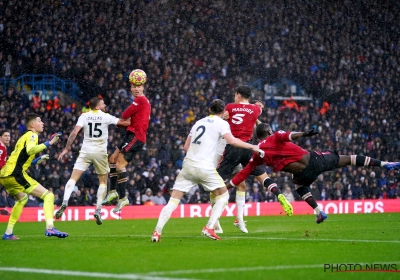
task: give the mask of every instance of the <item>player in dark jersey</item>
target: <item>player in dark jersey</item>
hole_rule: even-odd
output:
[[[236,88],[235,92],[234,103],[227,104],[225,109],[228,116],[227,120],[230,126],[233,136],[245,142],[252,143],[253,133],[254,127],[261,112],[260,106],[256,104],[250,104],[249,100],[251,96],[251,88],[245,85],[243,85]],[[235,168],[238,164],[242,164],[242,166],[246,166],[252,156],[252,152],[248,150],[235,147],[231,145],[226,145],[224,152],[217,168],[217,171],[221,177],[225,180],[230,178]],[[243,232],[248,233],[243,219],[243,215],[245,204],[245,195],[246,187],[245,182],[241,182],[236,188],[237,219],[233,224]],[[257,177],[261,184],[268,178],[264,166],[260,166],[253,169],[251,174]],[[283,195],[277,195],[278,199],[285,211],[290,217],[293,213],[293,210],[290,204]]]
[[[7,156],[8,156],[7,151],[7,146],[9,145],[10,141],[10,131],[8,130],[4,130],[0,131],[0,170],[6,164]]]
[[[358,166],[367,166],[382,167],[387,170],[400,170],[400,162],[387,162],[365,156],[353,155],[349,156],[345,155],[340,155],[335,151],[328,150],[323,152],[317,151],[308,152],[292,142],[302,137],[308,137],[318,134],[316,130],[312,129],[306,132],[292,132],[278,131],[273,133],[269,125],[262,123],[256,127],[257,138],[262,140],[258,145],[265,154],[261,155],[254,154],[248,165],[231,180],[227,187],[235,186],[244,180],[256,168],[262,164],[273,167],[273,171],[283,171],[292,173],[292,178],[298,194],[304,200],[315,210],[317,218],[316,223],[321,223],[327,218],[327,214],[320,210],[310,191],[309,187],[317,178],[321,173],[349,165]],[[273,193],[278,190],[277,185],[270,179],[264,180],[264,186]]]
[[[150,103],[144,94],[144,85],[136,86],[138,85],[131,84],[131,92],[134,98],[133,103],[122,113],[121,118],[131,120],[131,124],[126,127],[126,133],[120,144],[109,160],[110,164],[110,190],[102,203],[104,205],[110,203],[119,197],[118,205],[113,210],[113,212],[117,212],[121,210],[121,208],[129,204],[129,200],[126,196],[125,188],[128,178],[126,167],[130,161],[134,158],[135,154],[143,150],[143,148],[146,142],[146,135],[149,123],[151,108]]]

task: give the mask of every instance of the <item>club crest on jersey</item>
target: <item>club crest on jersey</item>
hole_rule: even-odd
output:
[[[132,104],[137,106],[138,104],[137,103],[133,101]]]

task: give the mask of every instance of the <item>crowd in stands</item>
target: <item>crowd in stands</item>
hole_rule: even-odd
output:
[[[0,7],[0,78],[14,78],[26,73],[39,74],[54,74],[61,78],[74,80],[82,90],[81,98],[86,101],[100,94],[105,100],[108,112],[118,117],[131,102],[127,77],[130,71],[136,68],[144,69],[148,76],[147,94],[152,106],[146,149],[128,165],[129,178],[127,190],[131,204],[165,204],[185,155],[183,145],[189,130],[194,121],[206,115],[209,102],[216,97],[232,103],[235,86],[261,77],[267,85],[284,77],[299,84],[313,100],[305,102],[290,100],[283,102],[276,100],[261,90],[254,89],[254,99],[262,100],[267,105],[259,120],[269,123],[274,130],[306,130],[313,125],[318,126],[319,134],[311,138],[298,140],[299,145],[308,150],[336,149],[342,154],[367,155],[381,160],[398,161],[400,157],[400,115],[399,106],[400,80],[400,32],[397,28],[397,16],[400,12],[400,3],[394,0],[380,1],[365,0],[327,1],[289,0],[267,1],[260,0],[232,1],[213,0],[93,1],[12,1],[2,0]],[[27,93],[17,87],[8,87],[0,97],[0,128],[11,129],[10,152],[25,129],[24,117],[28,112],[37,111],[45,122],[45,132],[40,135],[39,142],[58,131],[63,133],[62,140],[49,150],[50,160],[29,168],[30,174],[56,195],[56,205],[61,203],[65,184],[68,179],[81,144],[83,135],[79,135],[72,146],[72,150],[62,163],[57,158],[82,111],[88,110],[84,103],[82,107],[72,104],[50,104],[36,95],[29,99]],[[399,174],[372,168],[348,167],[322,174],[312,186],[312,192],[317,200],[400,198]],[[98,180],[94,170],[89,169],[78,183],[68,205],[91,205],[95,203]],[[288,173],[274,172],[267,167],[267,172],[278,184],[289,201],[299,200]],[[253,179],[248,178],[247,201],[276,201],[275,197]],[[203,203],[210,199],[201,189],[186,196],[182,203]],[[109,153],[114,151],[124,131],[110,126]],[[13,200],[2,190],[0,200],[0,206],[12,206]],[[39,205],[40,201],[30,198],[29,205]],[[233,202],[235,192],[230,195]]]

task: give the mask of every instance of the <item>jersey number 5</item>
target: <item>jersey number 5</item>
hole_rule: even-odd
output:
[[[102,124],[100,123],[94,123],[94,126],[93,123],[88,123],[89,127],[89,136],[92,137],[97,138],[101,137],[102,133],[102,130],[98,127]]]
[[[243,123],[243,117],[246,115],[244,114],[236,114],[232,116],[232,123],[235,124],[239,124]]]
[[[198,136],[196,137],[192,143],[197,144],[201,144],[201,140],[200,142],[199,140],[203,135],[205,133],[206,127],[202,125],[203,126],[199,126],[196,130],[197,131],[202,130]]]

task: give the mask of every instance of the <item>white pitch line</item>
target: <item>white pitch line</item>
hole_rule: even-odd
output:
[[[224,268],[207,269],[189,270],[164,271],[146,273],[146,275],[166,275],[171,274],[169,275],[177,274],[179,275],[186,274],[214,273],[237,272],[253,271],[262,270],[279,270],[298,269],[315,268],[319,268],[323,269],[324,264],[311,264],[307,265],[288,265],[268,266],[246,267]],[[390,262],[384,261],[386,262],[379,262],[381,264],[391,264],[395,263],[399,265],[400,261],[396,261]],[[372,264],[371,263],[357,263],[362,265],[368,264]],[[372,262],[373,264],[377,262]],[[356,263],[358,262],[351,262]]]
[[[338,242],[350,242],[373,243],[400,243],[400,240],[374,240],[352,239],[345,239],[323,238],[319,239],[315,238],[289,238],[281,237],[283,238],[275,237],[264,237],[244,235],[241,236],[237,235],[238,236],[233,235],[227,236],[221,235],[222,241],[224,240],[243,239],[266,240],[273,240],[296,241],[311,241],[316,242],[314,241],[333,242],[331,241]],[[108,237],[112,238],[119,237],[136,237],[148,239],[150,242],[151,235],[126,234],[120,235],[83,235],[69,235],[72,237],[82,237],[91,238],[89,237],[97,238]],[[205,239],[205,237],[200,235],[196,236],[191,235],[179,236],[169,236],[172,238],[200,238]],[[44,235],[24,235],[24,237],[41,237]],[[168,235],[165,236],[168,238]]]
[[[116,274],[112,273],[92,272],[77,271],[61,270],[39,269],[30,268],[8,267],[0,267],[0,271],[7,271],[25,273],[49,274],[60,275],[73,276],[82,277],[103,278],[126,279],[130,279],[153,280],[181,280],[183,279],[188,280],[192,280],[195,278],[168,278],[164,277],[147,275],[139,274]]]

